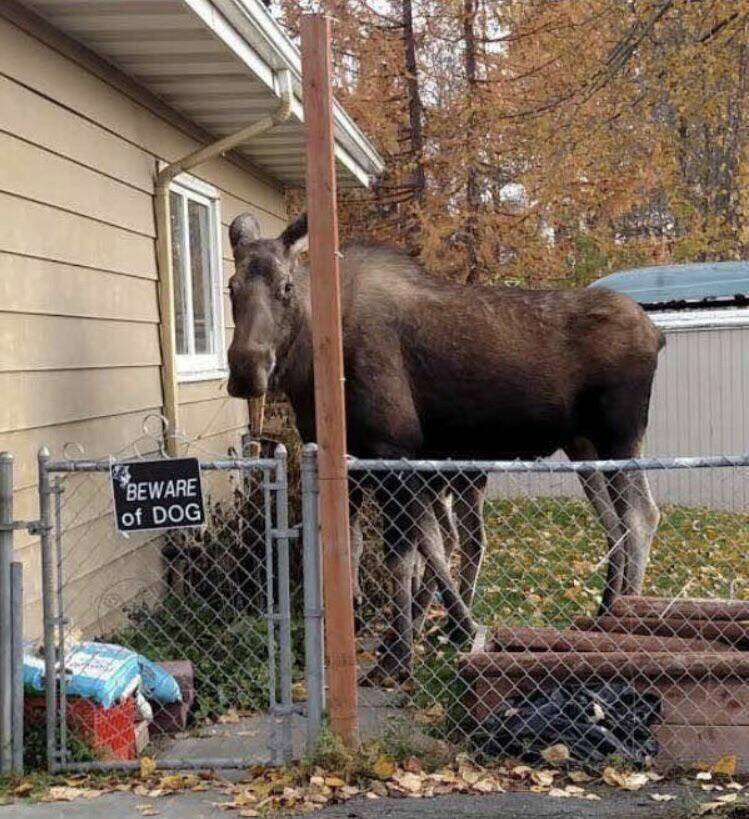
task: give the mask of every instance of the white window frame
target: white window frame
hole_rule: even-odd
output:
[[[170,192],[206,206],[209,214],[209,269],[213,306],[213,339],[216,352],[209,354],[180,354],[175,352],[177,378],[179,382],[186,382],[223,379],[228,375],[224,321],[222,245],[220,194],[216,187],[183,172],[170,183]],[[185,244],[182,250],[186,268],[190,271],[189,229],[186,208],[182,208],[183,232]],[[185,287],[185,296],[187,303],[189,338],[195,339],[192,324],[192,287]],[[174,276],[179,275],[179,271],[174,270]]]

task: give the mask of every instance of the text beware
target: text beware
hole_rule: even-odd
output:
[[[168,460],[142,461],[114,464],[111,468],[111,473],[117,528],[123,532],[143,531],[152,529],[198,527],[203,525],[205,521],[199,462],[194,457]]]

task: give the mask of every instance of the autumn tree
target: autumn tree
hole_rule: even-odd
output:
[[[739,258],[749,250],[749,130],[747,123],[748,0],[425,0],[334,0],[321,4],[333,15],[339,96],[385,157],[386,171],[369,194],[356,194],[344,210],[345,231],[388,239],[408,248],[436,273],[460,280],[522,282],[536,286],[581,284],[617,268],[651,262]],[[300,3],[283,0],[275,5],[293,34]]]

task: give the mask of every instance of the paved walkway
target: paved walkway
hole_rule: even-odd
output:
[[[653,791],[677,794],[678,800],[667,803],[657,803],[648,798],[647,791],[632,793],[619,792],[606,794],[601,802],[572,799],[559,799],[541,795],[520,793],[483,796],[454,795],[432,799],[404,799],[356,800],[329,808],[311,815],[332,819],[412,819],[528,819],[535,816],[544,819],[667,819],[684,819],[695,816],[698,801],[707,801],[709,795],[689,789],[685,786],[665,787],[660,783]],[[150,799],[126,793],[108,794],[91,801],[83,800],[70,803],[21,803],[0,809],[0,819],[89,819],[98,815],[110,819],[133,819],[141,814],[135,806],[152,805],[162,819],[203,819],[207,817],[238,818],[238,812],[226,812],[211,803],[226,801],[227,797],[219,793],[202,792],[198,793],[184,793],[169,797]]]

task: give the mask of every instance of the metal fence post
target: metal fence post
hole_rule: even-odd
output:
[[[10,774],[12,767],[12,683],[11,600],[11,566],[13,546],[13,456],[7,452],[2,452],[0,456],[0,774],[5,775]]]
[[[47,463],[50,459],[50,451],[44,447],[39,450],[38,456],[39,474],[38,481],[40,521],[39,525],[42,571],[43,617],[45,663],[46,741],[48,771],[54,773],[57,767],[56,729],[57,715],[56,661],[54,587],[53,571],[54,567],[50,534],[51,530],[51,491],[49,474]]]
[[[275,539],[278,557],[278,610],[280,667],[280,699],[283,729],[282,744],[282,761],[290,761],[293,755],[292,736],[292,663],[290,576],[287,450],[281,443],[275,450],[275,458],[277,463],[276,476],[276,523],[277,535]]]
[[[314,443],[304,446],[301,468],[302,496],[304,612],[305,638],[305,667],[307,698],[307,749],[309,754],[314,751],[320,735],[324,705],[324,654],[321,561],[318,516],[317,447]]]
[[[17,776],[23,776],[24,724],[23,646],[23,565],[19,562],[13,562],[11,568],[11,609],[12,631],[12,773]]]

